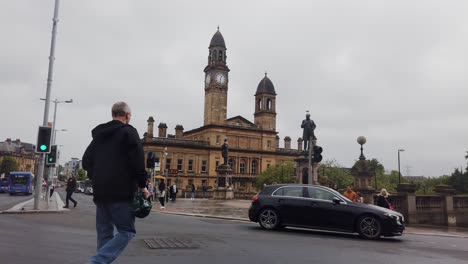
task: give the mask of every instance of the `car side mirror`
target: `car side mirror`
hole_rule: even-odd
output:
[[[334,204],[340,204],[341,202],[341,200],[339,198],[335,197],[334,196],[332,200]]]

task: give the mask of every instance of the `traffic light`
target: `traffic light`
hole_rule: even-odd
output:
[[[51,141],[52,129],[51,127],[43,126],[39,126],[37,142],[36,148],[36,152],[39,153],[50,153],[51,149],[50,148]]]
[[[322,147],[318,146],[314,146],[313,149],[313,161],[316,162],[320,162],[322,159],[323,158],[321,154],[323,150]]]
[[[57,161],[57,147],[56,145],[52,145],[51,148],[51,150],[49,154],[47,154],[46,163],[48,165],[55,165]]]
[[[146,162],[146,168],[148,168],[153,169],[155,164],[156,158],[154,154],[154,152],[150,151],[149,153],[148,151]]]

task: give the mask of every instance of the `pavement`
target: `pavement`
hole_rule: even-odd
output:
[[[153,201],[153,212],[158,213],[189,216],[196,217],[221,219],[228,220],[249,222],[248,215],[248,209],[251,203],[251,200],[226,200],[204,199],[197,198],[193,200],[184,198],[177,198],[176,202],[169,201],[164,208],[161,208],[158,200]],[[40,200],[38,209],[34,210],[34,198],[22,203],[16,205],[9,209],[0,213],[7,214],[38,213],[65,213],[70,211],[70,209],[63,208],[64,203],[56,191],[47,203],[44,198]],[[435,236],[444,236],[462,238],[468,238],[468,228],[452,228],[436,226],[416,226],[412,225],[406,227],[405,234],[409,234]]]

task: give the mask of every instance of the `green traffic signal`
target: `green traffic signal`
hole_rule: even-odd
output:
[[[45,145],[41,145],[40,148],[43,152],[44,151],[47,149],[47,146]]]

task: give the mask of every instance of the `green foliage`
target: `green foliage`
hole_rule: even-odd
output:
[[[416,186],[416,194],[424,195],[429,194],[434,194],[434,188],[438,185],[442,185],[440,184],[446,185],[450,184],[450,177],[445,175],[445,176],[431,178],[427,178],[427,179],[421,181],[413,182]]]
[[[319,181],[321,185],[328,186],[335,189],[343,189],[353,184],[353,177],[344,170],[341,165],[336,162],[336,160],[328,160],[322,163],[321,163],[318,169]]]
[[[77,180],[79,181],[83,181],[87,180],[87,175],[85,170],[81,169],[78,171],[78,175]]]
[[[259,175],[256,181],[256,186],[258,190],[263,189],[264,184],[268,185],[272,184],[289,183],[294,183],[296,178],[294,163],[283,163],[283,164],[275,166],[270,167]]]
[[[449,183],[457,192],[462,193],[467,193],[468,191],[468,172],[462,173],[459,169],[455,169],[455,170],[452,174],[449,180]]]
[[[9,177],[9,173],[13,171],[18,171],[19,167],[18,164],[14,158],[10,156],[5,156],[2,161],[0,165],[0,174],[6,173],[4,174]]]

